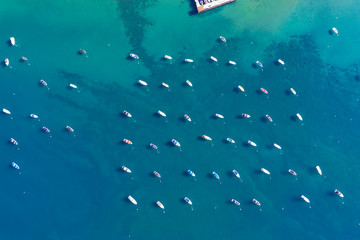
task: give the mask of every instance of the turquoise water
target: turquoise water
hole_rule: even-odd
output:
[[[198,15],[191,1],[91,1],[39,1],[35,2],[12,1],[0,3],[2,25],[0,59],[9,58],[12,68],[1,67],[0,106],[9,109],[13,115],[0,115],[2,162],[1,167],[0,202],[2,217],[0,239],[203,239],[213,237],[226,239],[360,239],[359,199],[359,120],[359,23],[358,14],[360,6],[356,1],[241,1]],[[139,54],[141,61],[130,61],[127,56],[131,52]],[[168,143],[173,137],[181,143],[181,151]],[[11,48],[6,41],[13,35],[19,46]],[[250,148],[244,144],[249,138],[258,144],[258,148]],[[264,70],[252,67],[256,59],[264,63]],[[342,200],[332,193],[336,187],[346,196]],[[8,166],[14,160],[22,168],[18,172]],[[198,138],[205,133],[214,140],[206,143]],[[172,64],[161,59],[165,53],[174,57]],[[19,150],[7,141],[12,137],[19,141]],[[293,116],[298,112],[303,116],[304,122],[293,121]],[[134,116],[130,119],[120,116],[124,108]],[[271,177],[258,173],[262,166],[271,172]],[[244,182],[239,181],[230,172],[236,168]],[[123,164],[134,172],[130,175],[119,170]],[[126,199],[130,194],[139,202],[136,207]],[[329,35],[328,30],[336,26],[340,36]],[[267,112],[274,120],[273,125],[262,119]],[[67,124],[75,128],[75,135],[63,130]],[[144,88],[135,84],[140,78],[150,85]],[[168,114],[166,119],[155,116],[158,109]],[[87,49],[88,57],[77,55],[79,48]],[[299,198],[303,193],[311,200],[310,206]],[[274,64],[279,57],[285,61],[285,68]],[[240,83],[246,89],[246,95],[235,90]],[[185,175],[189,168],[197,174],[195,179]],[[159,200],[165,205],[165,213],[154,204]],[[315,173],[315,165],[321,165],[323,177]],[[39,86],[39,79],[47,81],[50,89]],[[220,60],[218,64],[208,62],[211,54]],[[261,86],[269,91],[268,96],[257,93]],[[297,96],[289,95],[287,91],[291,86],[298,92]],[[121,144],[124,137],[134,142],[132,146]],[[219,35],[227,37],[227,45],[217,41]],[[240,208],[229,203],[233,197],[241,203]],[[225,115],[225,120],[212,118],[216,112]],[[26,56],[31,66],[18,61],[21,56]],[[44,124],[52,131],[48,134],[39,131]],[[30,112],[39,115],[40,121],[28,118]],[[159,146],[159,153],[148,147],[151,142]],[[262,202],[260,208],[251,203],[252,197]],[[182,201],[186,196],[192,200],[193,208]],[[185,58],[194,58],[195,64],[183,64]],[[155,170],[162,175],[161,182],[151,174]],[[286,172],[290,168],[298,173],[297,179]],[[193,122],[185,122],[182,116],[187,112]],[[224,143],[228,136],[236,141],[235,145]],[[194,84],[192,89],[183,84],[188,78]],[[71,83],[76,84],[81,92],[66,87]],[[283,147],[282,151],[272,148],[274,141]],[[170,91],[159,86],[163,81],[170,85]],[[242,112],[250,114],[250,119],[238,118]],[[220,182],[211,176],[214,170],[220,175]],[[224,64],[230,60],[238,62],[236,67]]]

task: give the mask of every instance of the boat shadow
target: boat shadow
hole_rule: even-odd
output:
[[[9,47],[12,47],[11,40],[7,40],[6,43]],[[15,46],[16,46],[16,45],[15,44]]]
[[[187,13],[191,16],[194,15],[196,15],[198,13],[195,1],[191,0],[189,0],[189,4],[191,9],[192,10]]]
[[[262,91],[261,92],[258,88],[255,92],[259,95],[262,95],[263,94]]]
[[[291,120],[295,122],[297,121],[297,119],[295,115],[292,115],[288,118]]]
[[[246,142],[242,142],[242,146],[250,148],[248,147],[250,147],[249,143],[245,141]]]
[[[261,122],[266,123],[267,122],[267,118],[263,116],[262,116],[259,118]]]
[[[281,64],[277,61],[275,61],[273,62],[275,66],[279,66]]]
[[[257,67],[259,66],[255,63],[252,63],[251,66],[255,69],[259,68]]]
[[[292,95],[291,94],[290,90],[285,90],[284,93],[288,96]]]
[[[333,31],[330,29],[329,28],[328,33],[329,35],[333,35]]]
[[[208,179],[213,179],[214,177],[211,173],[207,173],[206,176]]]

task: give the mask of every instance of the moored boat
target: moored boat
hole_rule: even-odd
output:
[[[273,122],[273,119],[269,116],[271,115],[266,114],[266,118],[267,118],[269,122]]]
[[[191,118],[186,114],[185,113],[184,117],[187,121],[191,122]]]
[[[30,114],[30,117],[36,119],[40,118],[38,116],[34,114]]]
[[[232,171],[237,178],[240,178],[240,175],[235,169],[233,170]]]
[[[278,59],[278,61],[281,65],[285,65],[284,61],[280,59]]]
[[[123,139],[123,142],[130,145],[133,144],[132,141],[131,141],[127,139]]]
[[[229,60],[231,61],[227,62],[231,65],[236,65],[236,62],[234,61]]]
[[[14,138],[10,138],[9,142],[10,140],[10,144],[11,143],[15,145],[18,145],[18,143]]]
[[[270,175],[270,173],[267,169],[263,168],[259,169],[264,173],[268,175]]]
[[[306,196],[302,195],[301,196],[301,197],[305,202],[310,203],[310,201]]]
[[[9,59],[7,58],[5,58],[4,61],[5,66],[9,66]]]
[[[240,115],[244,118],[250,118],[251,116],[249,114],[243,113]]]
[[[156,177],[161,178],[161,176],[157,171],[153,171],[153,173]]]
[[[129,56],[135,59],[139,59],[139,56],[133,53],[129,53],[131,54]]]
[[[122,170],[128,173],[131,173],[131,170],[125,166],[122,166]]]
[[[222,119],[224,118],[224,116],[220,114],[216,113],[215,116],[216,117]]]
[[[180,143],[174,139],[172,139],[171,142],[176,146],[180,147]]]
[[[43,131],[49,133],[50,131],[47,127],[43,126],[42,129]]]
[[[187,172],[190,176],[195,177],[195,173],[193,172],[189,169]]]
[[[339,33],[337,29],[338,28],[333,27],[332,30],[337,36]]]
[[[190,86],[191,88],[193,86],[191,82],[188,80],[186,80],[186,84]]]
[[[74,132],[74,129],[72,127],[68,126],[65,127],[68,131],[73,132]]]
[[[170,60],[172,60],[172,57],[168,55],[165,55],[164,58]]]
[[[255,147],[257,146],[256,143],[255,143],[250,140],[248,140],[248,144]]]
[[[157,201],[156,204],[162,209],[164,209],[164,205],[159,201]]]
[[[184,61],[189,63],[193,63],[195,61],[192,59],[185,59]]]
[[[169,88],[169,85],[163,82],[161,85],[166,88]]]
[[[192,201],[187,197],[184,198],[184,199],[188,204],[192,205]]]
[[[265,94],[268,94],[268,91],[266,89],[262,88],[259,89]]]
[[[41,78],[40,82],[43,86],[47,86],[47,83],[42,79]]]
[[[222,36],[219,37],[222,42],[227,42],[226,38]]]
[[[316,166],[316,169],[319,175],[322,175],[322,171],[320,167],[318,166]]]
[[[75,89],[79,88],[77,86],[73,84],[69,84],[69,87]]]
[[[243,92],[245,92],[244,88],[240,85],[238,85],[238,89]]]
[[[160,110],[157,111],[159,112],[157,112],[160,116],[165,117],[166,117],[166,114]]]
[[[141,80],[138,80],[138,82],[140,85],[147,86],[148,85],[145,81]]]
[[[19,170],[20,169],[19,165],[14,162],[12,162],[11,166],[14,168]]]
[[[10,111],[4,108],[2,109],[3,113],[10,115],[12,113]]]
[[[233,199],[231,199],[231,202],[235,204],[236,205],[240,205],[240,204],[237,200]]]
[[[290,88],[290,91],[294,94],[292,95],[296,95],[296,91],[292,88]]]
[[[255,199],[252,199],[252,202],[258,206],[261,206],[260,202]]]
[[[21,61],[25,62],[29,60],[25,57],[23,55],[21,58]]]
[[[274,147],[278,149],[282,149],[281,146],[275,143],[274,142]]]
[[[154,149],[157,150],[158,148],[155,144],[151,143],[150,142],[150,146]]]
[[[209,136],[205,135],[202,135],[202,138],[205,140],[212,141],[212,140]]]
[[[303,120],[302,116],[298,113],[296,115],[299,120],[302,121],[303,121]]]
[[[212,172],[213,176],[217,179],[220,179],[219,175],[215,172]]]
[[[297,176],[297,173],[291,169],[289,169],[288,172],[293,175],[296,176]]]
[[[335,189],[334,191],[339,197],[343,198],[344,196],[339,190]]]
[[[227,142],[234,144],[235,142],[233,139],[229,138],[225,139],[227,140]]]
[[[260,61],[256,61],[256,63],[259,67],[263,68],[263,65]]]
[[[10,37],[10,44],[13,46],[15,46],[15,38],[14,37]]]
[[[135,205],[137,205],[137,201],[131,196],[129,195],[128,197],[129,201]]]
[[[124,117],[125,116],[131,118],[132,116],[130,113],[125,110],[123,112]]]
[[[215,56],[210,56],[210,59],[214,61],[215,62],[219,61],[216,59],[218,58],[213,57]]]

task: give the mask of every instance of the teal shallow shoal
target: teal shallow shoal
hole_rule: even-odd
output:
[[[0,66],[0,108],[10,109],[12,116],[0,114],[0,149],[2,153],[0,168],[0,202],[1,222],[0,239],[14,240],[21,239],[90,239],[247,239],[360,239],[359,133],[360,113],[359,35],[359,5],[357,1],[298,1],[294,0],[264,1],[240,1],[197,15],[192,1],[143,0],[17,1],[0,2],[0,59],[9,58],[11,67]],[[132,52],[139,54],[141,61],[132,61],[127,56]],[[12,35],[19,46],[11,48],[7,42]],[[336,187],[346,196],[342,200],[333,193]],[[129,194],[138,201],[137,207],[126,200]],[[19,142],[18,148],[7,142],[12,136]],[[182,144],[180,150],[169,142],[174,138]],[[121,115],[122,110],[128,110],[134,118],[126,118]],[[149,85],[143,88],[135,83],[141,78]],[[264,65],[263,71],[253,65],[259,59]],[[76,54],[80,48],[86,49],[88,57]],[[66,124],[75,129],[74,135],[64,130]],[[240,173],[243,183],[232,174],[234,168]],[[333,27],[339,29],[339,36],[327,32]],[[40,78],[48,83],[49,90],[39,85]],[[303,115],[304,122],[295,121],[295,113]],[[257,144],[256,148],[248,147],[246,142],[250,139]],[[168,118],[161,118],[155,113],[159,110],[165,112]],[[165,213],[155,204],[159,200],[165,205]],[[212,142],[200,140],[203,134],[212,137]],[[271,176],[260,173],[260,167],[270,170]],[[76,84],[80,92],[67,88],[70,83]],[[173,56],[172,63],[161,58],[166,54]],[[314,168],[319,164],[324,176],[319,176]],[[20,171],[10,168],[13,161],[19,164]],[[123,165],[131,169],[131,175],[120,170]],[[28,57],[30,65],[19,61],[21,56]],[[275,121],[269,124],[264,117],[268,113]],[[226,45],[218,40],[220,34],[228,39]],[[302,193],[310,199],[310,205],[301,200]],[[185,195],[193,201],[193,207],[184,202]],[[254,197],[262,204],[259,208],[251,202]],[[194,59],[194,64],[184,64],[184,58]],[[288,173],[289,167],[298,173],[296,178]],[[195,179],[186,174],[188,168],[196,174]],[[280,58],[286,63],[284,67],[274,63]],[[234,198],[242,204],[237,207],[229,201]],[[30,113],[38,114],[39,120],[28,118]],[[133,145],[121,144],[124,138],[131,140]],[[186,122],[182,116],[187,113],[193,122]],[[250,119],[240,118],[241,112],[251,115]],[[161,174],[161,182],[153,174],[154,169]],[[291,87],[297,91],[297,97],[288,93]],[[42,125],[48,127],[51,133],[41,132]],[[151,142],[158,146],[158,152],[148,146]],[[225,143],[228,137],[236,140],[235,144]],[[259,88],[265,88],[270,94],[260,94]],[[213,118],[215,113],[223,114],[224,119]],[[245,88],[245,93],[237,91],[238,84]],[[213,170],[221,177],[219,181],[212,176]],[[161,86],[162,81],[170,86],[169,91]],[[210,56],[217,57],[218,63],[209,61]],[[226,65],[229,60],[236,61],[236,66]],[[274,142],[282,146],[282,150],[274,149]],[[185,84],[186,79],[192,81],[192,88]]]

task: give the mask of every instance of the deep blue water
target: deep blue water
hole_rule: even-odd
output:
[[[213,237],[224,239],[360,239],[359,149],[359,33],[359,4],[355,1],[241,1],[198,15],[193,13],[194,7],[191,1],[93,1],[41,1],[33,2],[15,1],[0,3],[2,28],[0,35],[0,59],[9,58],[11,67],[0,67],[0,108],[10,109],[12,116],[0,114],[2,163],[0,167],[1,181],[0,209],[2,214],[0,239],[203,239]],[[130,52],[138,53],[141,61],[132,61],[127,57]],[[7,42],[10,36],[15,36],[18,46],[10,47]],[[136,207],[126,199],[130,194],[139,202]],[[181,150],[168,142],[174,138],[181,143]],[[142,88],[135,83],[141,78],[150,85]],[[79,48],[87,49],[88,57],[77,55]],[[134,118],[125,118],[120,114],[125,108]],[[245,143],[250,139],[258,144],[256,148],[248,147]],[[122,164],[131,169],[132,175],[121,172]],[[345,196],[342,200],[332,192],[338,188]],[[11,136],[19,142],[18,148],[8,143]],[[257,59],[265,65],[263,70],[253,66]],[[294,115],[299,112],[303,116],[304,122],[295,121]],[[339,36],[328,34],[332,27],[339,29]],[[20,171],[10,168],[12,160],[20,165]],[[124,137],[134,142],[132,146],[121,144]],[[233,176],[232,169],[239,171],[243,182]],[[197,174],[195,179],[185,174],[189,168]],[[165,112],[168,118],[160,118],[155,114],[159,110]],[[185,195],[193,201],[192,208],[183,201]],[[74,135],[64,130],[67,124],[75,129]],[[194,65],[182,63],[185,58],[195,59]],[[240,119],[241,112],[251,114],[251,119]],[[202,134],[210,136],[213,142],[201,141]],[[38,85],[41,78],[48,83],[49,89]],[[260,208],[250,202],[254,197],[262,203]],[[166,53],[174,58],[171,63],[162,59]],[[290,167],[298,173],[297,179],[287,172]],[[240,208],[229,202],[233,197],[241,203]],[[155,205],[160,200],[165,206],[165,213]],[[316,174],[315,165],[321,166],[323,177]],[[269,169],[271,176],[261,174],[259,168]],[[307,204],[299,198],[303,193],[312,203]],[[228,39],[226,44],[217,41],[220,34]],[[286,62],[285,67],[273,63],[280,58]],[[246,89],[244,94],[235,89],[240,83]],[[70,83],[77,84],[80,92],[67,87]],[[270,114],[274,121],[270,123],[264,120],[265,114]],[[151,174],[155,170],[161,174],[161,182]],[[220,175],[220,182],[210,175],[214,170]],[[218,64],[208,61],[211,54],[219,60]],[[21,56],[27,56],[30,65],[19,61]],[[170,85],[170,92],[160,86],[163,81]],[[40,121],[28,117],[31,112],[39,115]],[[228,136],[236,141],[235,145],[224,142]],[[185,112],[192,118],[191,124],[183,119]],[[268,95],[258,93],[261,86],[269,91]],[[225,116],[223,120],[213,118],[216,112]],[[158,152],[148,147],[151,142],[159,147]],[[290,95],[288,90],[292,87],[297,91],[297,96]],[[52,133],[41,132],[41,126],[47,126]],[[193,89],[184,84],[188,78],[193,84]],[[272,148],[273,143],[281,144],[282,150]],[[238,64],[234,67],[226,64],[230,59]]]

